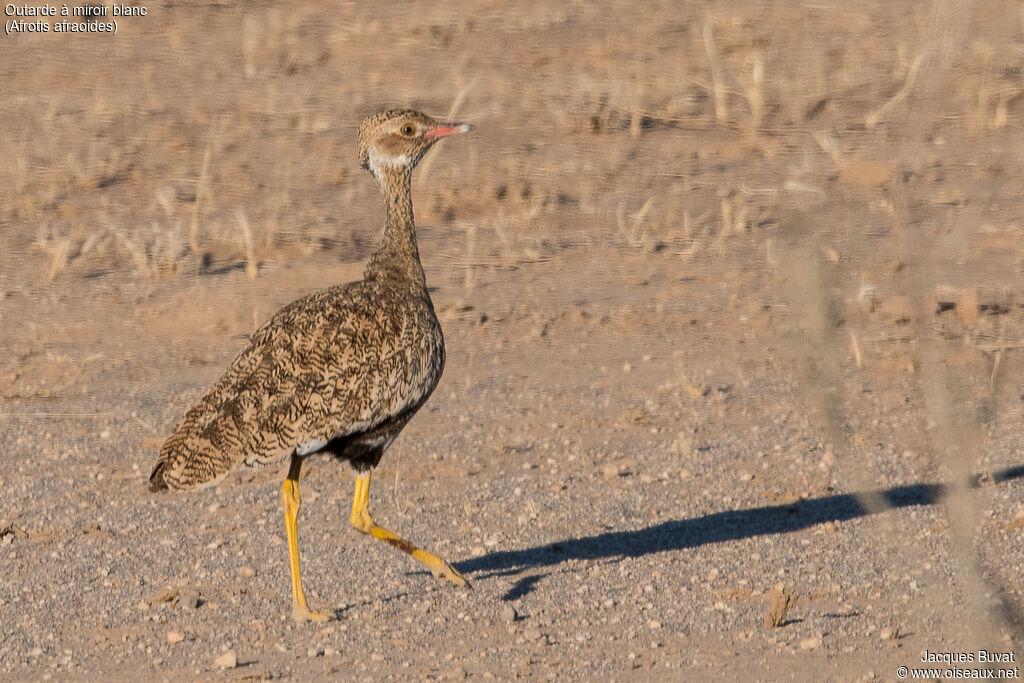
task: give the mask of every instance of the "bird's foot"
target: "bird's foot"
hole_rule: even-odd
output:
[[[330,620],[330,616],[325,613],[313,610],[303,607],[295,606],[293,609],[293,618],[296,623],[316,622],[321,623]]]
[[[449,563],[440,559],[440,566],[431,567],[432,574],[437,578],[446,580],[465,588],[472,590],[472,585]]]

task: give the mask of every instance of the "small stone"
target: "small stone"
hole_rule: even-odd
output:
[[[446,672],[445,677],[446,680],[463,680],[467,677],[467,673],[464,668],[460,667],[456,667]]]
[[[796,604],[796,596],[782,585],[777,586],[766,596],[771,602],[768,613],[764,616],[763,621],[766,628],[776,628],[781,626],[785,623],[787,614]]]
[[[306,653],[308,658],[313,658],[325,655],[325,650],[323,646],[319,645],[313,645],[308,648]]]
[[[531,626],[524,629],[523,634],[524,638],[531,641],[539,640],[542,636],[542,634],[538,627]]]
[[[603,469],[603,475],[605,479],[612,480],[618,477],[620,472],[619,465],[616,463],[610,463],[605,465]]]
[[[175,604],[179,601],[180,597],[179,591],[172,589],[162,589],[155,594],[149,599],[148,604],[154,606],[165,604]]]
[[[633,367],[629,362],[625,362],[627,363],[624,363],[623,368],[622,367],[623,372],[630,372],[633,368]]]
[[[822,637],[819,635],[804,638],[800,640],[799,644],[800,650],[817,650],[822,644]]]
[[[31,657],[37,657],[41,656],[43,651],[42,651],[41,647],[36,646],[29,653],[30,658]]]
[[[168,643],[173,644],[179,643],[183,641],[185,637],[184,633],[182,631],[172,630],[167,633],[166,638]]]
[[[885,627],[879,632],[879,636],[881,640],[891,640],[895,638],[895,630],[891,628]]]
[[[662,626],[660,622],[656,620],[650,620],[648,623],[648,627],[653,630],[657,630],[661,628]]]
[[[241,566],[236,569],[236,571],[239,577],[246,578],[250,578],[255,577],[256,571],[253,567],[249,566]]]
[[[510,605],[505,605],[502,610],[503,618],[510,623],[514,623],[518,619],[518,615],[515,609]]]
[[[231,650],[219,656],[214,660],[214,667],[221,670],[228,669],[232,669],[237,667],[237,658],[236,653],[232,650]]]
[[[181,608],[186,609],[193,610],[198,608],[198,595],[194,593],[185,593],[180,596],[180,603]]]
[[[673,454],[682,457],[686,457],[691,455],[694,447],[693,438],[689,435],[681,431],[671,445],[671,450]]]

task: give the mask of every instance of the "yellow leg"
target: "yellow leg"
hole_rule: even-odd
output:
[[[282,487],[281,492],[284,508],[291,574],[293,606],[293,617],[296,622],[304,622],[308,621],[323,622],[328,620],[328,616],[322,612],[313,611],[308,608],[301,581],[298,547],[297,528],[297,516],[301,503],[298,485],[299,474],[301,467],[301,458],[293,454],[288,475]]]
[[[355,490],[350,521],[353,527],[360,531],[385,542],[407,554],[427,567],[435,577],[442,578],[464,587],[471,588],[470,584],[449,563],[433,554],[419,548],[386,529],[379,526],[374,523],[368,509],[368,500],[371,475],[367,473],[357,475]]]

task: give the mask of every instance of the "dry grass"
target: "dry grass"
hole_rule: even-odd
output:
[[[240,208],[236,210],[236,217],[241,233],[246,256],[245,273],[250,278],[256,278],[258,275],[258,264],[256,260],[253,235],[252,230],[245,212]]]
[[[176,276],[182,261],[189,251],[185,231],[180,222],[176,222],[172,225],[166,227],[156,220],[150,224],[150,230],[138,230],[131,233],[108,224],[108,230],[116,239],[120,247],[129,255],[138,271],[153,279],[162,279]]]

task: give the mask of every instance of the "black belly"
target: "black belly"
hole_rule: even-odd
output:
[[[413,409],[392,418],[371,430],[330,440],[319,452],[327,453],[341,460],[347,460],[356,471],[361,473],[374,469],[378,464],[387,448],[417,410]]]

